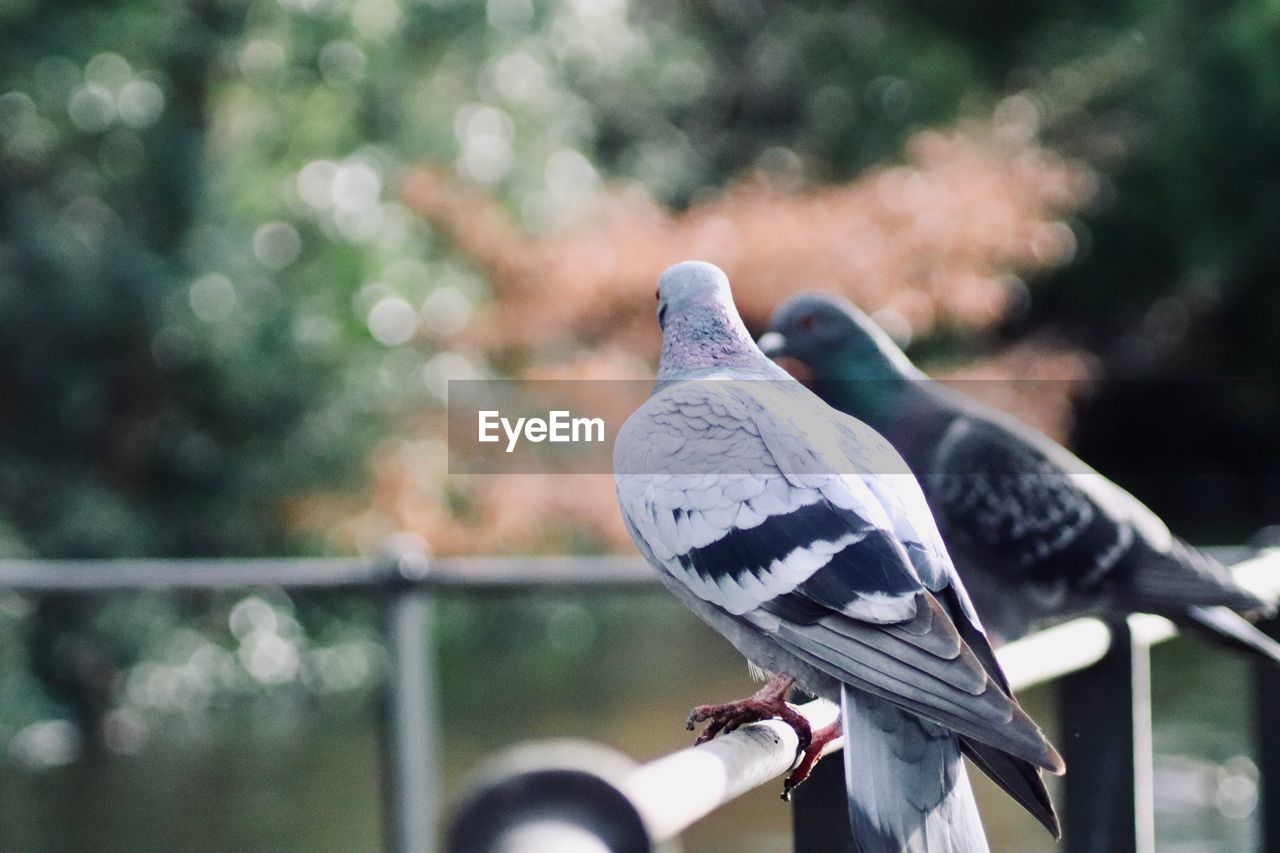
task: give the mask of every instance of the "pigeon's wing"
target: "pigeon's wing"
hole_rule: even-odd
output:
[[[845,458],[865,459],[876,476],[867,478],[866,482],[877,502],[887,510],[895,537],[903,544],[912,565],[924,586],[934,594],[953,589],[959,608],[978,630],[982,630],[976,611],[971,604],[949,555],[926,498],[917,481],[890,443],[867,425],[847,415],[839,415],[833,427],[837,435],[838,452]]]
[[[921,578],[887,508],[872,487],[885,488],[877,473],[847,473],[851,461],[827,457],[813,445],[825,443],[819,415],[806,418],[782,410],[803,400],[763,401],[737,383],[698,383],[672,385],[651,398],[620,432],[615,457],[620,503],[628,522],[655,563],[699,597],[757,629],[786,652],[838,680],[881,697],[905,709],[1046,768],[1059,770],[1061,760],[964,640],[946,610]]]
[[[700,382],[673,386],[652,398],[624,426],[615,445],[615,468],[620,503],[627,520],[654,561],[703,599],[738,617],[763,607],[815,614],[840,612],[870,621],[893,622],[913,618],[922,584],[893,533],[889,516],[861,479],[827,472],[814,475],[823,466],[812,458],[804,475],[784,473],[776,455],[799,456],[805,443],[775,425],[761,403],[731,384]],[[773,449],[761,434],[761,423],[772,433]]]
[[[1009,582],[1024,580],[1084,592],[1105,590],[1121,609],[1176,613],[1191,605],[1223,605],[1247,611],[1263,606],[1259,600],[1237,586],[1224,566],[1172,537],[1165,525],[1146,507],[1059,446],[1015,424],[1005,424],[998,418],[961,417],[953,420],[921,477],[943,531],[989,561],[988,571],[1004,569],[1015,575]]]
[[[1101,582],[1133,544],[1133,527],[1106,514],[1076,477],[1061,468],[1046,452],[991,422],[958,417],[941,439],[922,481],[932,500],[938,522],[947,535],[972,544],[982,554],[1022,574],[1021,579],[1086,587]]]

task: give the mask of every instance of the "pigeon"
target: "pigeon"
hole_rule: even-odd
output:
[[[826,294],[804,294],[792,298],[777,310],[759,344],[770,357],[792,359],[804,364],[808,385],[829,404],[870,424],[897,449],[920,481],[937,524],[981,616],[997,642],[1013,640],[1050,621],[1087,614],[1157,613],[1226,644],[1280,662],[1280,646],[1239,614],[1271,611],[1273,606],[1239,586],[1224,566],[1178,539],[1151,510],[1051,439],[1009,416],[929,380],[870,318],[845,300]]]
[[[702,739],[757,719],[776,717],[795,727],[804,751],[798,772],[810,765],[825,732],[814,732],[784,701],[792,686],[839,704],[845,737],[844,762],[853,835],[864,853],[986,851],[988,847],[962,758],[966,755],[1058,837],[1058,821],[1039,771],[1063,772],[1063,760],[1016,701],[940,537],[918,484],[899,455],[868,426],[827,406],[758,350],[736,311],[726,275],[710,263],[685,262],[661,274],[657,297],[663,344],[655,389],[618,432],[613,455],[618,500],[627,530],[668,589],[747,658],[754,671],[770,674],[768,683],[747,700],[695,709],[692,719],[709,723]]]

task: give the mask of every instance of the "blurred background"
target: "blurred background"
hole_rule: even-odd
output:
[[[1280,5],[1262,0],[1203,3],[956,3],[559,0],[179,0],[169,3],[0,0],[0,557],[230,556],[370,553],[388,532],[409,531],[439,553],[497,554],[630,552],[606,476],[448,476],[443,433],[446,381],[472,377],[648,378],[657,357],[654,279],[667,264],[696,256],[727,269],[747,324],[758,331],[779,299],[801,289],[832,289],[853,298],[938,376],[1033,379],[999,402],[1080,450],[1196,542],[1240,543],[1279,517],[1280,340]],[[376,850],[381,842],[376,714],[386,663],[373,603],[356,596],[292,596],[269,589],[215,595],[28,597],[0,590],[0,850]],[[740,658],[663,593],[522,600],[453,596],[438,605],[446,803],[481,757],[514,740],[553,734],[599,738],[642,760],[684,745],[683,715],[692,704],[740,696],[748,684]],[[1237,850],[1252,844],[1257,772],[1246,753],[1243,663],[1181,640],[1155,650],[1158,828],[1162,850]],[[783,850],[790,816],[768,785],[691,832],[691,851]],[[1049,839],[1005,799],[982,792],[998,850],[1049,850]],[[1049,697],[1031,693],[1026,701],[1053,728]]]

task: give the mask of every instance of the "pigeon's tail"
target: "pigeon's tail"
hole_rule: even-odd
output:
[[[854,839],[860,853],[984,853],[989,850],[962,756],[959,738],[950,731],[905,712],[883,700],[847,686],[841,691],[845,732],[845,774]]]
[[[1259,655],[1280,665],[1280,643],[1265,634],[1245,618],[1225,607],[1192,607],[1175,620],[1189,630],[1231,649]]]
[[[1116,567],[1123,577],[1123,586],[1120,592],[1121,602],[1133,611],[1167,614],[1178,613],[1188,607],[1226,607],[1238,612],[1264,614],[1274,612],[1276,604],[1264,600],[1240,586],[1227,568],[1209,556],[1178,540],[1174,540],[1166,551],[1157,551],[1145,546],[1136,547],[1130,557]]]

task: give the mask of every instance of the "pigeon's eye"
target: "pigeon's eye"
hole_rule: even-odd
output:
[[[810,313],[799,318],[798,323],[799,328],[806,331],[812,329],[815,324],[815,317]]]
[[[660,301],[660,288],[656,289],[655,290],[655,299],[656,301]]]

